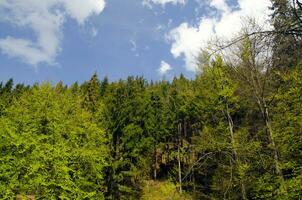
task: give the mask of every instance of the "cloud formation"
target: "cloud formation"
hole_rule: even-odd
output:
[[[164,6],[167,4],[174,4],[174,5],[178,4],[182,4],[182,5],[186,4],[187,0],[143,0],[143,4],[146,5],[151,6],[151,4],[155,4],[159,5]]]
[[[160,76],[164,76],[168,71],[172,70],[172,68],[169,64],[164,61],[161,61],[160,68],[159,66],[158,72]]]
[[[242,19],[248,17],[254,18],[259,25],[266,24],[270,13],[269,8],[271,4],[270,0],[238,0],[238,9],[234,10],[228,5],[226,0],[209,0],[209,6],[215,9],[217,15],[201,18],[197,25],[190,25],[186,22],[181,24],[167,34],[167,38],[171,43],[171,53],[176,58],[180,57],[184,59],[186,69],[190,71],[197,71],[196,59],[201,48],[205,48],[211,40],[217,37],[226,40],[230,39],[243,28]]]
[[[60,45],[61,38],[63,37],[62,26],[66,18],[69,17],[77,21],[79,25],[83,25],[90,16],[100,14],[103,10],[105,6],[105,0],[45,0],[41,1],[35,0],[2,0],[0,3],[0,19],[11,24],[16,27],[21,28],[29,28],[34,32],[36,39],[35,41],[24,38],[16,38],[8,35],[6,38],[0,38],[0,50],[4,53],[10,56],[19,58],[24,62],[36,66],[41,63],[46,63],[52,65],[55,63],[56,57],[61,50]]]

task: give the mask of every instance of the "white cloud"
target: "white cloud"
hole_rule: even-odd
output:
[[[137,44],[135,40],[133,39],[132,39],[129,41],[131,45],[131,51],[136,52],[137,50]]]
[[[174,5],[178,4],[182,4],[182,5],[186,4],[187,0],[143,0],[143,4],[148,6],[151,7],[151,4],[155,4],[159,5],[164,6],[167,4],[174,4]]]
[[[91,31],[91,35],[92,37],[96,37],[98,34],[98,30],[94,27],[92,27]]]
[[[104,0],[44,0],[2,0],[0,4],[0,19],[10,23],[19,28],[27,28],[32,30],[35,34],[36,40],[34,41],[24,38],[15,38],[11,36],[7,36],[6,38],[0,38],[0,49],[5,54],[22,59],[22,61],[35,66],[44,62],[51,65],[55,63],[56,57],[61,50],[60,46],[61,38],[63,37],[62,26],[66,17],[69,17],[76,20],[82,26],[91,15],[97,15],[101,13],[106,5]]]
[[[164,61],[161,61],[160,68],[159,66],[158,72],[161,76],[165,75],[168,71],[172,70],[172,68],[169,64]]]
[[[0,42],[0,46],[3,52],[4,53],[13,56],[21,58],[23,61],[32,65],[36,65],[36,64],[41,62],[45,62],[53,64],[53,58],[49,57],[45,52],[41,51],[37,45],[28,40],[20,39],[16,39],[9,36],[5,39],[1,39]]]
[[[70,17],[76,19],[79,24],[83,24],[88,17],[95,14],[100,14],[103,10],[105,6],[105,0],[59,0],[54,0],[57,1],[61,1]]]
[[[132,39],[129,41],[131,46],[131,51],[134,52],[134,56],[137,57],[141,56],[140,55],[138,51],[137,42],[135,39]]]
[[[239,8],[238,10],[233,10],[227,5],[226,0],[210,0],[209,5],[217,10],[221,15],[221,17],[205,17],[200,20],[197,26],[191,26],[187,23],[183,23],[179,26],[171,31],[167,36],[167,39],[172,43],[171,50],[172,55],[176,58],[181,57],[185,60],[185,66],[187,70],[192,71],[197,71],[196,59],[201,48],[205,48],[211,40],[218,37],[224,40],[230,39],[237,33],[242,29],[242,19],[246,17],[250,17],[255,19],[257,23],[261,25],[268,24],[267,21],[269,18],[270,11],[269,8],[271,5],[270,0],[238,0]]]
[[[211,0],[210,2],[210,6],[214,7],[215,8],[220,11],[228,12],[229,10],[229,8],[226,2],[224,1],[226,0]]]

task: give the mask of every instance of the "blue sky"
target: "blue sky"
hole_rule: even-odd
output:
[[[243,16],[250,16],[257,19],[261,23],[266,23],[269,0],[254,0],[252,4],[250,0],[118,0],[47,0],[43,1],[37,0],[0,0],[0,81],[5,81],[10,78],[22,83],[31,84],[36,82],[49,81],[54,83],[61,80],[68,84],[76,81],[81,82],[88,79],[96,71],[100,78],[108,76],[111,81],[125,78],[130,75],[142,75],[149,80],[170,79],[174,76],[182,73],[190,78],[194,77],[196,70],[195,59],[200,48],[204,48],[213,37],[231,38],[241,28],[240,21]]]

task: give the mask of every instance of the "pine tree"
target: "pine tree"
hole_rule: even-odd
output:
[[[288,0],[272,0],[272,9],[273,11],[272,20],[275,32],[276,32],[274,40],[274,65],[280,68],[285,69],[296,65],[301,57],[302,55],[300,50],[302,47],[302,22],[301,18],[302,8],[295,8],[290,4],[299,5],[299,1],[295,2],[295,1],[292,2]]]
[[[94,113],[98,110],[98,104],[100,97],[100,83],[98,78],[97,73],[94,73],[90,80],[86,83],[83,85],[84,101],[84,107],[91,112]]]

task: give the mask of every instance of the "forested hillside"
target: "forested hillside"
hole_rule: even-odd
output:
[[[141,77],[129,77],[125,80],[110,82],[107,77],[99,79],[96,73],[92,75],[91,79],[81,84],[75,83],[68,86],[61,82],[54,84],[46,83],[30,85],[14,84],[12,79],[0,84],[0,199],[16,199],[29,194],[37,199],[109,199],[113,200],[146,199],[159,199],[158,195],[162,194],[167,199],[302,199],[302,6],[299,1],[274,0],[272,20],[273,30],[263,31],[252,22],[247,22],[247,26],[234,41],[228,41],[214,53],[205,49],[201,51],[198,66],[200,70],[195,79],[187,79],[182,75],[169,81],[148,81]]]

